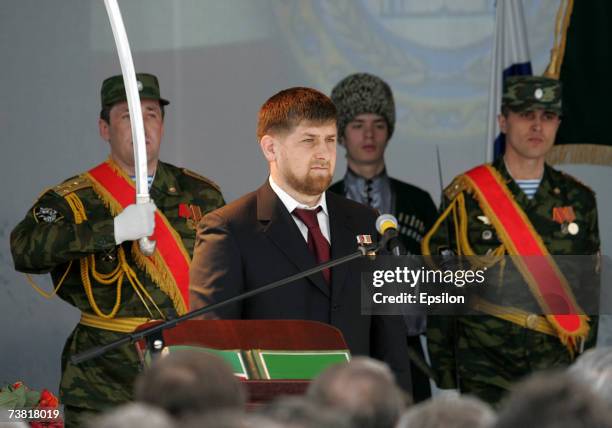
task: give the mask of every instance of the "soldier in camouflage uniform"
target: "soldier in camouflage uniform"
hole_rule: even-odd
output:
[[[62,357],[62,375],[60,389],[60,401],[65,407],[66,426],[81,425],[84,414],[100,411],[132,399],[133,382],[140,369],[138,356],[133,345],[127,345],[78,365],[71,364],[69,358],[76,353],[117,340],[146,320],[175,317],[187,309],[176,286],[172,288],[144,264],[135,259],[141,256],[134,241],[153,232],[155,206],[164,217],[175,240],[183,249],[187,264],[191,257],[195,238],[195,226],[202,215],[225,204],[220,189],[211,181],[188,170],[158,161],[159,147],[163,132],[164,106],[169,103],[160,96],[157,78],[149,74],[137,74],[146,136],[150,194],[154,204],[130,205],[123,210],[112,209],[88,174],[77,175],[48,190],[40,197],[11,234],[11,248],[16,270],[38,274],[49,272],[61,298],[82,311],[83,317],[66,342]],[[101,91],[102,109],[99,122],[100,134],[110,145],[110,157],[105,164],[132,183],[128,176],[134,174],[134,162],[129,114],[122,76],[114,76],[104,80]]]
[[[544,157],[551,148],[560,122],[561,106],[561,84],[557,81],[541,77],[523,76],[506,79],[501,112],[499,118],[500,128],[507,138],[505,155],[491,164],[503,180],[516,204],[523,210],[551,255],[592,255],[598,253],[600,245],[595,195],[593,191],[570,176],[554,169],[545,163]],[[441,388],[457,388],[462,392],[473,394],[490,403],[498,403],[513,382],[533,371],[565,366],[575,357],[553,332],[544,333],[536,327],[544,323],[544,330],[551,330],[544,316],[527,313],[519,323],[500,318],[502,312],[480,311],[483,315],[450,317],[430,316],[428,322],[428,341],[431,358]],[[465,200],[465,211],[468,225],[467,238],[474,253],[478,255],[490,254],[500,247],[500,238],[494,227],[485,215],[474,195],[462,186],[460,176],[445,190],[448,209],[423,241],[423,253],[433,255],[462,254],[455,235],[453,204],[461,195]],[[592,316],[586,347],[595,345],[596,322]],[[527,284],[523,281],[518,291],[526,293],[536,307],[534,296],[529,293]],[[572,218],[560,219],[554,215],[561,210],[572,213]],[[570,287],[576,287],[579,283],[570,281]]]

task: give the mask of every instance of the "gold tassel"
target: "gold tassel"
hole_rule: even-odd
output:
[[[551,52],[551,58],[549,64],[544,72],[544,76],[555,79],[559,79],[561,68],[564,58],[567,39],[567,33],[570,22],[571,15],[573,10],[574,0],[567,0],[567,4],[565,4],[565,0],[562,0],[559,7],[556,17],[555,30],[553,45]]]
[[[132,256],[138,267],[144,270],[147,274],[172,301],[175,308],[179,315],[184,315],[187,311],[183,298],[174,279],[166,269],[159,269],[157,266],[164,264],[157,250],[151,257],[145,257],[139,249],[136,241],[134,241],[131,251]]]

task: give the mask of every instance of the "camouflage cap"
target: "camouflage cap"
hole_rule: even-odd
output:
[[[377,114],[384,118],[387,123],[389,136],[389,139],[393,133],[396,119],[395,114],[395,106],[392,92],[388,84],[377,76],[366,73],[356,73],[346,77],[337,84],[333,89],[331,93],[331,98],[337,109],[337,125],[339,138],[343,136],[347,124],[360,114],[371,113]]]
[[[562,92],[561,83],[557,80],[545,77],[537,76],[511,76],[504,80],[504,88],[502,100],[502,106],[516,112],[531,111],[537,109],[541,109],[561,114],[562,112]]]
[[[118,102],[126,101],[126,92],[122,75],[115,75],[104,80],[101,89],[101,100],[102,108],[112,105]],[[151,74],[143,73],[136,73],[136,79],[141,99],[148,99],[159,100],[162,105],[166,105],[170,102],[161,98],[159,85],[157,77]]]

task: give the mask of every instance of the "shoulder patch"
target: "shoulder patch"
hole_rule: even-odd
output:
[[[182,168],[182,170],[184,174],[204,182],[208,184],[215,189],[220,192],[222,192],[220,188],[216,183],[209,179],[205,177],[186,168]]]
[[[33,215],[37,224],[42,222],[47,223],[54,223],[64,218],[57,210],[51,207],[36,206],[33,210]]]
[[[449,200],[453,200],[457,195],[467,189],[465,182],[466,181],[462,179],[462,175],[454,179],[451,184],[444,189],[444,194]]]
[[[54,187],[52,190],[59,195],[63,197],[71,193],[84,188],[93,186],[89,179],[84,176],[76,176]]]

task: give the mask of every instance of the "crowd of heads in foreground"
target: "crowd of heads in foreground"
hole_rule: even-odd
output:
[[[269,403],[254,407],[248,405],[246,390],[223,360],[212,354],[194,351],[177,352],[159,360],[140,376],[135,387],[136,401],[111,410],[88,421],[89,428],[112,428],[135,427],[164,428],[168,427],[265,428],[289,427],[294,428],[360,427],[367,428],[434,428],[438,427],[461,428],[498,428],[521,427],[555,428],[612,427],[612,348],[595,348],[582,355],[565,371],[539,372],[517,383],[496,410],[476,397],[445,391],[422,403],[413,404],[411,398],[397,386],[392,373],[384,363],[366,357],[355,357],[350,362],[330,367],[313,380],[304,396],[281,396]]]

